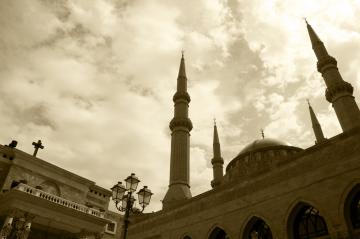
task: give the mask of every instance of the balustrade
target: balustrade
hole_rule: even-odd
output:
[[[32,195],[52,202],[72,209],[88,214],[90,214],[97,217],[104,218],[104,213],[96,209],[90,208],[84,205],[68,200],[52,194],[46,192],[41,190],[22,183],[21,183],[14,188],[11,190],[16,190],[24,192]]]

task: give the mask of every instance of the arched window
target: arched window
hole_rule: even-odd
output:
[[[186,236],[182,239],[193,239],[191,237],[187,236]]]
[[[271,231],[269,227],[263,220],[259,219],[253,224],[253,225],[249,231],[248,237],[246,238],[251,239],[272,239],[272,235]]]
[[[211,233],[209,237],[209,239],[229,239],[229,237],[224,230],[218,227],[216,227]]]
[[[253,217],[247,224],[244,230],[243,239],[271,239],[273,238],[272,233],[269,226],[265,223],[265,221],[257,217]]]
[[[295,239],[309,239],[316,238],[322,236],[327,235],[328,233],[327,227],[325,221],[321,215],[320,215],[318,210],[311,206],[307,205],[301,208],[298,212],[295,218],[293,230]]]
[[[44,181],[44,182],[40,184],[40,186],[42,189],[44,191],[57,196],[61,196],[60,190],[58,185],[54,182],[50,181]]]
[[[354,229],[359,229],[360,227],[360,191],[356,193],[352,200],[350,204],[350,218],[352,225]]]

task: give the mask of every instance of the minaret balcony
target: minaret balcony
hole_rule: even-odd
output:
[[[329,101],[331,103],[337,98],[342,95],[352,95],[353,93],[353,88],[351,84],[347,82],[344,81],[339,84],[335,85],[334,87],[328,88],[326,90],[325,94],[327,101]]]
[[[329,55],[325,56],[327,57],[318,60],[317,64],[317,68],[318,72],[323,73],[325,69],[328,68],[336,68],[337,70],[337,62],[335,58]],[[326,65],[327,67],[324,69],[324,68]]]
[[[190,95],[189,96],[188,92],[181,91],[177,91],[174,95],[173,97],[173,101],[175,102],[179,100],[183,100],[187,101],[188,104],[191,100]]]
[[[191,120],[188,118],[173,118],[170,123],[169,127],[172,131],[176,128],[174,127],[184,127],[190,131],[193,127]]]

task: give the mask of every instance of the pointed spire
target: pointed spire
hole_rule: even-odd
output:
[[[312,124],[312,125],[316,139],[316,143],[324,142],[325,138],[322,131],[321,126],[315,114],[313,109],[310,104],[309,100],[307,99],[308,104],[309,108],[310,116]]]
[[[214,126],[213,141],[214,146],[215,144],[219,144],[219,140],[217,128],[216,124],[216,120],[214,117]]]
[[[180,92],[187,92],[187,81],[185,65],[184,52],[185,51],[182,51],[182,55],[179,69],[178,76],[177,81],[178,79],[177,86],[177,91]]]
[[[311,41],[312,47],[318,60],[320,60],[329,57],[329,55],[323,43],[318,36],[312,27],[308,22],[305,18],[305,20],[309,36]]]
[[[308,22],[306,18],[305,19],[305,20],[307,27],[308,32],[311,42],[313,46],[319,43],[323,43],[322,42],[312,27]]]
[[[223,177],[223,167],[224,161],[222,157],[221,156],[221,152],[219,138],[217,128],[216,121],[214,118],[214,125],[213,144],[213,157],[211,161],[211,162],[213,166],[213,179],[211,182],[211,186],[214,187],[220,185]]]
[[[182,53],[180,66],[179,69],[178,77],[184,77],[186,78],[185,62],[184,56],[184,52],[182,49],[182,52],[180,53]]]

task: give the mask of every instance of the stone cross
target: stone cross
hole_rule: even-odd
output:
[[[39,147],[40,149],[44,149],[44,145],[43,147],[41,140],[38,140],[37,144],[36,142],[33,142],[32,145],[34,145],[35,150],[34,151],[33,156],[36,157]]]

